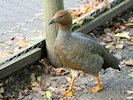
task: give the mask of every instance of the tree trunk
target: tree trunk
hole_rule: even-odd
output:
[[[58,29],[56,25],[49,25],[49,23],[55,13],[60,10],[64,9],[64,7],[63,0],[44,0],[44,17],[45,17],[44,21],[44,25],[46,37],[46,42],[47,54],[50,61],[53,66],[57,67],[61,66],[61,64],[56,56],[54,52],[54,45],[53,47],[55,39],[57,35]]]

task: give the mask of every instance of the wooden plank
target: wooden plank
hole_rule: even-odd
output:
[[[110,19],[118,15],[129,8],[133,7],[133,0],[124,0],[126,1],[123,0],[122,2],[115,6],[111,9],[101,14],[94,19],[85,23],[82,27],[75,30],[73,31],[76,31],[77,33],[77,31],[85,33],[87,33],[91,31],[97,27],[101,25]]]
[[[15,59],[14,59],[11,61],[1,66],[0,67],[0,82],[1,80],[1,79],[13,73],[18,70],[19,70],[24,67],[40,59],[41,57],[41,48],[36,48],[26,53],[25,54],[20,56]]]

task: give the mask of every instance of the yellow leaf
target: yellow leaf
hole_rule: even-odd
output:
[[[124,38],[131,39],[130,35],[129,37],[129,32],[121,32],[123,33],[118,33],[114,36],[117,38]]]
[[[3,96],[4,95],[0,94],[0,100],[3,100]]]
[[[45,93],[48,100],[52,100],[52,97],[51,99],[52,95],[50,91],[46,91]]]
[[[133,23],[126,23],[128,24],[124,24],[127,26],[133,26]]]
[[[31,73],[30,78],[31,80],[31,84],[32,83],[36,81],[35,73]]]
[[[0,94],[3,93],[4,93],[4,88],[2,87],[0,87]]]
[[[3,81],[1,84],[0,82],[0,87],[4,86],[3,85]]]
[[[122,44],[116,44],[116,48],[119,49],[123,49],[124,47],[124,45]]]
[[[82,26],[84,22],[84,20],[80,20],[76,22],[76,26]]]
[[[42,78],[41,76],[38,76],[37,79],[38,82],[41,82]]]

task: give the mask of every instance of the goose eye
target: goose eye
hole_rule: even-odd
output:
[[[62,16],[58,17],[60,18],[64,17]]]

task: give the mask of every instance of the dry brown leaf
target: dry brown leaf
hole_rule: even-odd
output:
[[[59,76],[60,75],[65,75],[69,73],[70,72],[66,71],[66,69],[62,67],[58,68],[56,68],[54,69],[55,75]]]
[[[125,64],[128,66],[132,66],[133,68],[133,59],[128,59],[130,60],[125,61]]]
[[[80,5],[80,12],[83,14],[87,13],[88,7],[90,6],[86,5]]]
[[[37,92],[41,91],[41,88],[37,87],[32,87],[32,91],[35,92],[39,93]]]
[[[45,60],[44,58],[41,62],[43,66],[43,71],[47,74],[52,70],[53,66],[50,65],[49,60],[45,58]]]
[[[3,52],[8,55],[9,55],[14,53],[15,52],[11,50],[7,50]]]
[[[128,21],[129,23],[133,23],[133,17],[132,17],[128,19]]]
[[[93,9],[94,8],[90,7],[88,8],[86,13],[91,12]]]
[[[108,43],[113,41],[113,39],[108,35],[104,35],[106,36],[102,36],[102,40]]]
[[[101,3],[98,1],[97,1],[93,3],[95,4],[93,5],[97,6]]]
[[[30,44],[30,41],[26,39],[22,39],[24,40],[19,40],[17,44],[20,48],[24,48]]]
[[[124,45],[122,44],[116,44],[116,46],[114,46],[118,49],[123,49],[124,47]]]
[[[113,45],[112,44],[108,44],[104,47],[108,49],[113,48]]]
[[[36,82],[34,82],[30,85],[33,87],[40,87],[40,84]]]
[[[4,57],[0,56],[0,61],[4,61]]]
[[[75,9],[77,10],[74,10],[71,12],[70,13],[73,18],[79,17],[81,14],[80,10],[79,9]]]
[[[113,26],[116,28],[120,28],[118,29],[124,30],[129,27],[122,25],[118,25],[120,26]]]

